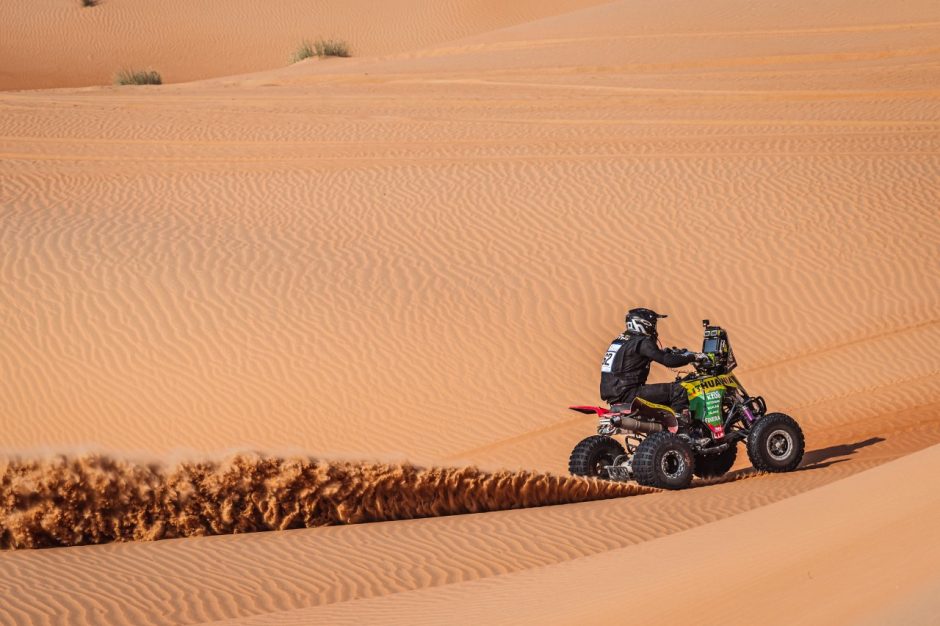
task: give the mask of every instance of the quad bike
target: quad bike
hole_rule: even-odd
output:
[[[763,397],[750,397],[732,372],[736,364],[726,331],[703,320],[704,332],[703,353],[706,357],[695,364],[695,372],[675,378],[688,392],[690,419],[682,419],[669,407],[650,402],[638,397],[631,404],[612,405],[610,409],[592,406],[573,406],[568,408],[586,414],[596,414],[599,418],[598,434],[586,438],[576,445],[569,458],[569,471],[575,475],[596,477],[614,481],[634,480],[642,485],[668,489],[682,489],[689,486],[694,475],[704,478],[718,477],[728,472],[735,462],[738,442],[745,441],[749,460],[756,469],[769,472],[788,472],[796,469],[803,457],[805,442],[801,428],[794,419],[782,413],[767,413]],[[614,435],[625,435],[624,445],[615,439]]]

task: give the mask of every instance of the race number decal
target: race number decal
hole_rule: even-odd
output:
[[[610,346],[604,357],[602,364],[601,371],[605,373],[610,373],[617,353],[623,344],[617,343],[610,344]]]

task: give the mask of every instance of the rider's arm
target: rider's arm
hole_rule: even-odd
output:
[[[639,353],[643,356],[658,363],[670,368],[682,366],[690,363],[695,360],[695,354],[687,352],[685,354],[672,352],[667,352],[660,350],[653,339],[646,339],[639,345]]]

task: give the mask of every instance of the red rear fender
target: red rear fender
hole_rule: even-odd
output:
[[[569,409],[585,414],[596,414],[600,416],[610,413],[610,410],[602,407],[592,406],[570,406]]]

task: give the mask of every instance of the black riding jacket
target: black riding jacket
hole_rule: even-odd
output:
[[[650,336],[629,334],[620,336],[613,341],[605,354],[601,369],[600,395],[605,402],[614,403],[620,401],[627,396],[629,392],[645,384],[649,374],[651,362],[655,361],[667,367],[676,367],[686,365],[695,359],[694,355],[687,356],[662,350],[658,347],[656,339]]]

